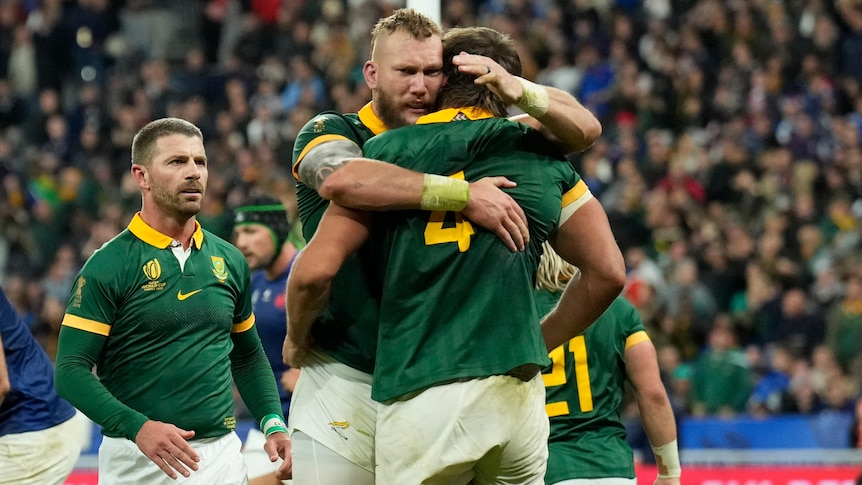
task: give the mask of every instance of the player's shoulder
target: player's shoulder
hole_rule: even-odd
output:
[[[353,113],[339,113],[335,111],[323,111],[311,118],[302,128],[299,133],[301,135],[318,135],[335,131],[342,131],[362,124],[357,114]]]
[[[85,263],[85,265],[102,264],[108,263],[113,265],[113,262],[127,260],[129,255],[133,250],[133,246],[138,242],[145,244],[137,238],[128,228],[126,228],[106,242],[92,253]]]
[[[294,144],[293,153],[294,163],[308,147],[327,139],[335,140],[340,139],[350,140],[360,146],[373,135],[372,131],[362,123],[357,114],[344,114],[331,111],[326,111],[320,113],[309,120],[298,133]]]

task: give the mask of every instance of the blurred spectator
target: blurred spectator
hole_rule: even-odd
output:
[[[778,343],[784,344],[799,355],[810,355],[815,346],[823,342],[825,335],[825,323],[823,317],[815,312],[804,290],[798,287],[792,287],[781,293],[775,298],[765,304],[762,310],[763,317],[757,330],[759,342],[763,344]]]
[[[693,369],[691,393],[691,411],[696,416],[714,415],[727,416],[734,416],[744,411],[752,389],[752,373],[744,354],[739,350],[733,330],[724,321],[718,320],[709,333],[707,349],[698,357]]]
[[[862,358],[862,268],[857,264],[847,270],[844,279],[844,295],[829,312],[826,319],[827,343],[839,364],[846,370],[858,369]]]
[[[675,347],[671,345],[666,345],[658,349],[657,356],[662,379],[676,417],[680,418],[688,413],[690,409],[689,402],[691,367],[687,364],[682,362],[679,350]]]
[[[780,345],[774,345],[768,351],[765,357],[768,362],[766,372],[758,378],[753,390],[749,404],[752,414],[761,415],[779,414],[784,409],[784,405],[789,393],[794,360],[793,354],[787,347]]]
[[[306,58],[298,56],[294,56],[290,59],[289,66],[289,71],[292,75],[291,79],[286,85],[281,94],[282,109],[288,113],[301,104],[308,106],[317,107],[322,105],[325,94],[325,86],[323,81],[320,76],[316,74]]]
[[[684,327],[688,335],[698,349],[706,343],[706,339],[717,313],[717,307],[713,296],[705,285],[699,280],[696,262],[690,258],[686,258],[675,265],[666,296],[666,304],[668,317],[675,320],[677,326]]]

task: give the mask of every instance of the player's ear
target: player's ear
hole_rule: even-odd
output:
[[[149,182],[149,175],[147,169],[143,165],[137,164],[132,164],[131,173],[136,182],[140,188],[146,189],[150,189]]]
[[[363,75],[366,83],[369,89],[373,90],[377,88],[378,82],[377,78],[378,74],[378,67],[376,62],[369,60],[364,63],[363,69]]]

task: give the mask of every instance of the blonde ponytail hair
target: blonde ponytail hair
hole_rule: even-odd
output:
[[[543,252],[538,267],[536,281],[536,289],[544,289],[553,292],[563,291],[570,280],[575,279],[579,276],[579,272],[578,268],[562,259],[546,240],[543,244]]]

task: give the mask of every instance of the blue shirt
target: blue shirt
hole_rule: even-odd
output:
[[[281,384],[282,374],[290,368],[283,363],[282,354],[282,349],[286,334],[286,281],[293,261],[292,259],[285,271],[277,278],[271,281],[267,279],[264,270],[257,270],[251,274],[252,303],[255,316],[255,325],[262,343],[264,351],[272,367],[281,399],[284,416],[287,417],[290,405],[291,394],[285,390]]]
[[[46,353],[33,337],[26,323],[17,313],[0,287],[0,335],[12,388],[0,405],[0,436],[42,430],[56,426],[72,418],[76,411],[74,407],[56,394],[54,386],[54,372],[53,365]]]

